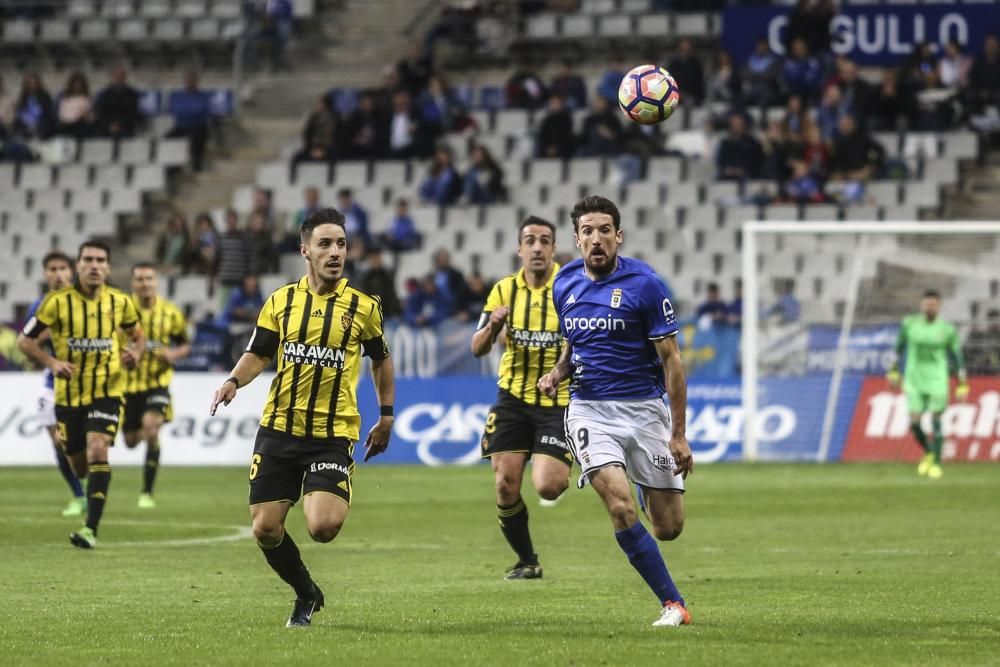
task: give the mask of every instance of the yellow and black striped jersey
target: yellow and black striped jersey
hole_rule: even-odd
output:
[[[559,326],[558,314],[553,303],[552,288],[559,266],[555,264],[548,283],[537,289],[530,288],[526,282],[523,269],[498,281],[489,293],[479,327],[485,326],[491,312],[502,304],[509,308],[506,325],[506,348],[501,359],[497,386],[528,404],[545,407],[569,405],[568,380],[561,383],[556,399],[549,399],[537,389],[537,383],[542,375],[553,369],[561,354],[564,343]]]
[[[139,298],[132,294],[132,301],[138,313],[141,326],[146,335],[146,350],[135,369],[126,370],[126,386],[125,393],[129,394],[168,387],[173,375],[173,367],[164,361],[159,350],[175,345],[181,345],[187,342],[187,330],[184,316],[176,305],[158,296],[151,308],[143,308]]]
[[[300,438],[325,439],[340,437],[357,440],[359,436],[360,418],[357,406],[356,389],[363,355],[379,360],[388,358],[389,351],[384,339],[381,306],[379,299],[348,286],[346,277],[341,279],[333,292],[326,295],[317,294],[309,288],[308,279],[304,276],[300,281],[280,288],[268,297],[259,314],[257,324],[246,351],[268,358],[277,355],[277,370],[262,414],[261,425]]]
[[[122,397],[125,387],[125,374],[121,359],[121,345],[118,329],[132,329],[138,323],[138,314],[129,296],[118,290],[105,285],[94,299],[86,298],[75,285],[48,293],[43,299],[34,316],[25,326],[24,334],[36,338],[45,328],[49,329],[56,358],[73,363],[77,367],[71,378],[55,377],[55,403],[60,406],[75,407],[91,404],[95,399],[107,397]]]

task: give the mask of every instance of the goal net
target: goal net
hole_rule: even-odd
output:
[[[741,346],[745,460],[877,461],[916,460],[922,452],[910,434],[910,419],[905,396],[885,381],[886,372],[896,358],[895,345],[902,317],[919,311],[921,297],[927,289],[941,293],[941,317],[956,326],[969,371],[971,392],[966,402],[951,401],[942,418],[944,460],[1000,460],[1000,322],[991,322],[990,313],[1000,308],[1000,222],[746,222],[742,230],[743,326]],[[930,428],[930,415],[925,415],[925,428]]]

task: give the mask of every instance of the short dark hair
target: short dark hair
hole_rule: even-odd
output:
[[[707,291],[714,291],[718,292],[719,291],[719,287],[718,283],[714,282],[709,282],[707,285]]]
[[[77,260],[79,261],[85,248],[96,248],[104,251],[107,256],[108,262],[110,262],[110,247],[106,242],[98,240],[87,240],[79,245]]]
[[[616,205],[610,200],[604,197],[596,195],[588,195],[577,202],[574,206],[570,214],[574,227],[574,231],[578,230],[579,219],[584,215],[591,213],[602,213],[611,216],[616,231],[620,229],[620,213]]]
[[[351,188],[342,188],[338,190],[337,195],[338,198],[352,198],[353,194]]]
[[[519,227],[518,242],[520,242],[524,229],[528,226],[534,225],[545,226],[552,232],[553,240],[555,240],[556,232],[556,228],[554,224],[537,216],[531,215],[522,221]]]
[[[47,267],[50,262],[57,261],[65,262],[68,266],[72,267],[72,261],[64,252],[57,250],[53,250],[45,255],[42,260],[42,266],[43,268]]]
[[[300,239],[305,244],[310,238],[315,228],[324,224],[333,224],[345,229],[345,216],[334,208],[329,207],[320,209],[312,213],[303,223],[300,229]]]
[[[935,289],[928,289],[923,292],[922,298],[931,298],[939,300],[942,298],[940,292]]]
[[[131,269],[131,273],[134,274],[136,270],[144,269],[148,269],[157,270],[157,266],[153,263],[149,261],[141,261],[134,264]]]

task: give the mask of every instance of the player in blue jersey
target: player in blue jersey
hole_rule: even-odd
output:
[[[583,472],[578,485],[592,484],[610,514],[618,543],[664,608],[653,626],[677,626],[691,623],[687,607],[669,574],[657,544],[639,519],[632,499],[630,479],[637,485],[655,536],[661,540],[675,540],[682,532],[684,479],[693,469],[693,458],[685,436],[686,384],[676,336],[678,328],[666,287],[649,266],[638,260],[617,254],[623,238],[619,211],[613,202],[600,196],[587,196],[571,210],[576,242],[583,257],[566,264],[555,277],[553,297],[567,345],[556,367],[539,380],[539,388],[551,397],[562,380],[570,376],[570,401],[566,413],[566,433]],[[663,400],[665,389],[670,401],[669,414]]]
[[[58,437],[56,426],[54,391],[54,380],[51,370],[44,369],[44,385],[39,397],[39,420],[49,433],[52,441],[59,470],[73,494],[73,498],[62,512],[64,517],[81,516],[86,510],[86,501],[81,484],[70,466]],[[43,274],[49,291],[54,291],[71,285],[73,280],[73,271],[71,259],[62,252],[52,251],[43,258]],[[34,303],[29,310],[27,319],[31,320],[44,296]],[[48,332],[43,332],[39,338],[48,336]]]

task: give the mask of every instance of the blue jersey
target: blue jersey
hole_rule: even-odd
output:
[[[54,389],[54,378],[51,370],[46,368],[43,373],[43,380],[45,388]],[[43,296],[34,302],[28,311],[27,318],[29,321],[34,316],[39,306],[45,297]]]
[[[596,281],[585,275],[583,259],[573,260],[557,273],[553,288],[554,302],[560,317],[560,326],[564,337],[571,347],[573,372],[570,388],[571,398],[586,400],[642,400],[662,397],[665,391],[663,369],[652,341],[677,334],[678,328],[665,284],[646,263],[632,258],[619,256],[617,267],[611,275]]]

